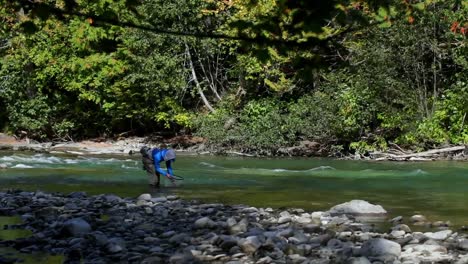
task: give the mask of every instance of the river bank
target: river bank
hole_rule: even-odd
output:
[[[464,145],[455,146],[419,152],[413,152],[396,147],[384,152],[378,151],[370,152],[361,154],[357,153],[353,154],[332,153],[321,148],[319,143],[308,141],[302,141],[296,146],[278,149],[274,154],[270,152],[260,151],[250,151],[234,150],[230,148],[213,148],[208,146],[203,138],[188,136],[178,136],[166,139],[147,137],[138,137],[120,138],[115,140],[109,139],[101,139],[85,140],[77,142],[51,142],[41,143],[27,139],[20,139],[0,133],[0,150],[25,151],[30,151],[44,153],[63,153],[83,155],[116,154],[129,155],[138,154],[141,147],[145,145],[152,147],[157,147],[162,144],[166,144],[180,152],[189,155],[224,155],[254,157],[271,156],[304,157],[331,157],[339,159],[354,160],[395,161],[422,161],[445,160],[468,161],[468,147]]]
[[[6,226],[5,229],[26,229],[32,231],[32,236],[0,241],[1,246],[14,248],[23,253],[44,252],[54,255],[63,255],[66,263],[165,263],[382,263],[468,263],[468,239],[463,230],[450,230],[447,223],[429,223],[424,216],[416,215],[408,219],[388,215],[383,207],[358,200],[334,206],[327,211],[311,212],[295,208],[282,209],[258,208],[242,205],[209,204],[183,200],[174,195],[142,194],[137,198],[123,198],[110,194],[90,196],[83,192],[75,192],[70,194],[35,192],[16,191],[0,192],[0,216],[20,216],[23,222],[19,224]],[[6,263],[18,261],[14,256],[0,256],[0,262]],[[388,230],[378,230],[375,220],[388,223]],[[429,228],[426,232],[411,231],[421,226]]]

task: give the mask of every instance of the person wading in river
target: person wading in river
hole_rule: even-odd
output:
[[[139,150],[142,155],[143,168],[147,173],[150,186],[155,187],[160,187],[160,175],[162,174],[170,180],[172,184],[175,184],[175,180],[173,176],[172,164],[175,160],[176,155],[173,149],[167,149],[167,145],[161,145],[161,148],[151,148],[144,146]],[[164,160],[166,163],[167,171],[161,169],[160,164]]]

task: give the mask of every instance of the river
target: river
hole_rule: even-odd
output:
[[[113,193],[123,197],[136,197],[142,193],[151,192],[155,195],[175,194],[186,199],[195,199],[207,202],[218,202],[230,204],[245,204],[258,207],[287,207],[302,208],[310,211],[327,210],[334,205],[354,199],[363,199],[383,206],[389,213],[390,217],[400,216],[407,217],[416,214],[423,214],[431,221],[450,221],[454,226],[468,225],[468,163],[444,161],[396,163],[392,162],[348,161],[312,158],[252,158],[179,155],[174,165],[176,175],[182,176],[184,180],[178,182],[178,187],[164,186],[158,190],[151,190],[147,185],[146,173],[142,170],[139,156],[93,156],[0,152],[0,164],[6,164],[9,168],[0,170],[0,190],[17,189],[32,191],[38,190],[67,193],[75,191],[84,191],[90,194]]]

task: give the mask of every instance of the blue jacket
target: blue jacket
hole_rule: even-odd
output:
[[[161,169],[160,164],[160,162],[164,161],[164,157],[166,154],[168,150],[169,149],[159,149],[155,148],[152,152],[152,156],[153,158],[154,164],[156,171],[165,176],[167,176],[167,174],[168,173],[173,176],[172,163],[175,160],[170,160],[166,161],[166,164],[167,172],[165,170]]]

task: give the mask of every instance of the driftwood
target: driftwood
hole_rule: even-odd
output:
[[[371,155],[376,156],[381,156],[380,158],[376,158],[376,160],[389,160],[387,159],[396,160],[408,160],[406,159],[415,160],[431,160],[426,158],[429,158],[435,156],[439,154],[444,154],[457,152],[461,151],[464,151],[468,148],[465,146],[456,146],[454,147],[450,147],[438,149],[434,149],[426,151],[415,153],[406,154],[398,155],[390,153],[385,153],[379,152],[371,153]]]
[[[246,153],[231,151],[227,151],[226,154],[229,154],[241,156],[252,157],[256,157],[256,155]]]

